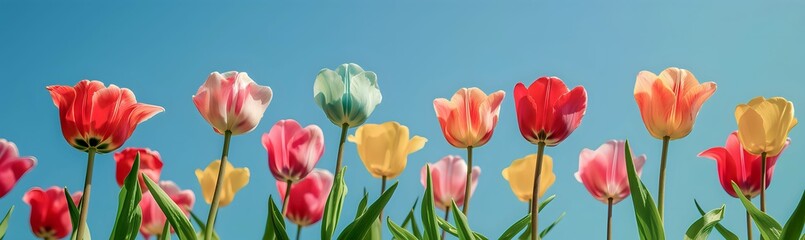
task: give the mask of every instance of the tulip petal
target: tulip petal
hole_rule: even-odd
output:
[[[736,115],[736,118],[739,118],[738,123],[738,136],[746,150],[756,155],[758,155],[765,151],[767,146],[765,141],[767,136],[764,128],[759,126],[765,126],[763,118],[752,108],[747,108],[741,116]],[[738,109],[741,109],[740,105]],[[738,113],[737,109],[736,113]]]

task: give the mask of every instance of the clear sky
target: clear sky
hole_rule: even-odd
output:
[[[465,155],[465,151],[451,147],[443,138],[431,103],[436,97],[450,97],[459,87],[478,87],[486,91],[507,91],[493,140],[473,153],[482,173],[469,212],[472,228],[493,238],[526,213],[527,205],[517,200],[500,173],[511,161],[536,151],[536,147],[524,141],[517,128],[512,92],[516,82],[530,82],[542,75],[558,75],[570,86],[585,85],[589,96],[588,111],[580,127],[562,144],[545,151],[554,158],[557,181],[547,192],[559,196],[541,215],[544,223],[567,211],[567,216],[550,235],[550,239],[601,239],[605,233],[606,206],[593,199],[575,177],[580,149],[597,147],[608,139],[630,139],[635,152],[649,155],[643,174],[646,185],[656,197],[661,142],[651,137],[644,127],[632,94],[636,75],[641,70],[658,72],[672,65],[691,70],[700,81],[716,81],[719,90],[703,106],[694,130],[687,138],[671,142],[668,166],[666,231],[669,239],[678,239],[698,216],[693,204],[695,197],[709,210],[727,203],[725,225],[744,238],[744,208],[718,185],[715,161],[696,157],[700,151],[724,143],[728,134],[735,129],[734,106],[757,96],[784,96],[799,106],[805,104],[801,69],[805,66],[805,4],[790,0],[750,4],[691,1],[678,3],[607,1],[603,3],[559,2],[547,4],[520,0],[503,3],[450,1],[430,2],[399,1],[247,2],[129,2],[125,3],[47,2],[0,2],[0,72],[4,72],[0,102],[0,136],[16,143],[23,155],[35,155],[40,162],[0,203],[2,209],[16,205],[7,239],[33,239],[28,223],[29,207],[20,199],[30,187],[66,186],[75,191],[82,188],[87,154],[72,149],[61,136],[57,111],[44,87],[52,84],[73,85],[81,79],[94,79],[132,89],[140,102],[161,105],[167,110],[139,126],[125,147],[148,147],[161,152],[165,164],[162,177],[198,193],[194,211],[205,217],[209,206],[203,201],[194,171],[219,157],[223,136],[216,134],[198,113],[190,98],[211,71],[247,71],[256,82],[272,87],[275,96],[259,126],[251,133],[233,138],[230,155],[233,165],[251,168],[251,183],[238,194],[233,204],[220,210],[216,229],[226,239],[256,239],[263,235],[267,196],[278,194],[260,138],[277,120],[292,118],[304,124],[317,124],[324,130],[326,151],[318,167],[334,171],[339,128],[330,123],[312,99],[313,80],[319,70],[352,61],[376,73],[384,99],[367,122],[398,121],[429,140],[424,149],[409,156],[407,169],[397,180],[400,184],[385,213],[400,223],[414,200],[424,192],[419,180],[421,166],[449,154]],[[792,145],[780,158],[767,196],[769,214],[782,221],[788,218],[805,187],[802,140],[805,136],[805,125],[791,131]],[[102,239],[110,234],[116,209],[118,188],[114,179],[114,162],[111,154],[97,156],[89,220],[93,236]],[[352,218],[365,186],[373,197],[379,196],[380,180],[372,178],[359,161],[354,143],[345,144],[348,191],[341,228]],[[614,239],[637,239],[631,199],[614,206]],[[319,238],[319,223],[304,230],[303,239]]]

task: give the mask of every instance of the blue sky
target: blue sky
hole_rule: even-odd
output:
[[[649,156],[642,176],[655,198],[661,143],[646,132],[632,95],[636,73],[642,70],[658,72],[672,65],[689,69],[702,81],[716,81],[719,89],[703,107],[691,136],[671,143],[668,166],[666,233],[672,239],[681,237],[698,215],[692,202],[695,197],[709,210],[727,203],[725,226],[744,237],[744,211],[738,200],[728,196],[717,182],[715,161],[695,157],[702,150],[724,143],[728,134],[736,128],[733,107],[756,96],[784,96],[798,105],[805,102],[801,70],[805,62],[805,3],[786,1],[747,4],[688,1],[676,3],[614,1],[604,3],[512,1],[507,3],[446,1],[438,2],[393,1],[251,2],[144,2],[114,3],[1,1],[0,6],[0,70],[4,73],[0,98],[0,136],[18,144],[22,154],[36,156],[40,162],[0,203],[2,210],[15,205],[8,239],[33,239],[28,223],[29,207],[20,199],[30,187],[66,186],[75,191],[82,187],[86,155],[71,148],[61,137],[57,112],[44,86],[56,84],[72,85],[82,79],[95,79],[133,89],[139,101],[162,106],[167,110],[139,126],[125,146],[147,147],[160,151],[166,164],[161,177],[198,193],[194,211],[205,217],[208,205],[203,202],[194,172],[219,156],[223,137],[214,133],[195,108],[190,98],[211,71],[243,70],[259,83],[273,88],[275,97],[255,132],[233,138],[230,159],[235,165],[251,168],[252,180],[231,205],[220,210],[216,228],[225,239],[255,239],[262,236],[268,195],[278,195],[259,137],[278,120],[292,118],[304,124],[318,124],[324,131],[327,150],[318,166],[333,172],[339,129],[328,121],[311,96],[316,72],[350,61],[376,72],[384,99],[367,122],[398,121],[430,140],[423,150],[411,155],[397,191],[385,213],[400,223],[414,200],[424,192],[419,182],[419,168],[448,154],[466,155],[448,144],[442,136],[431,104],[434,98],[451,96],[459,87],[478,87],[488,92],[506,90],[497,131],[487,145],[474,150],[475,163],[483,169],[470,209],[471,228],[493,238],[526,213],[527,205],[518,201],[499,172],[512,161],[537,150],[519,135],[511,93],[516,82],[530,82],[542,75],[560,76],[569,86],[584,85],[589,95],[588,112],[581,125],[563,144],[545,151],[555,159],[556,184],[547,192],[558,197],[541,215],[544,222],[567,211],[567,215],[548,237],[552,239],[601,239],[605,233],[606,206],[594,200],[574,178],[581,148],[595,148],[607,140],[629,138],[635,152]],[[802,140],[805,131],[801,125],[791,131],[792,145],[780,158],[768,194],[768,213],[783,221],[791,214],[805,186]],[[94,238],[105,238],[111,230],[116,209],[118,188],[114,180],[114,163],[111,154],[97,156],[89,220]],[[347,143],[344,155],[349,189],[342,224],[351,219],[364,187],[376,198],[381,180],[372,178],[360,163],[353,143]],[[614,239],[638,238],[630,199],[614,207]],[[304,229],[302,239],[318,238],[319,224]]]

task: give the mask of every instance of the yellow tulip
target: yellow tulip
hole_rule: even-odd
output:
[[[224,168],[225,170],[223,177],[222,188],[219,194],[219,207],[223,207],[232,202],[237,191],[238,191],[247,185],[249,181],[250,173],[248,168],[235,168],[227,161]],[[221,160],[213,160],[204,170],[196,169],[195,173],[201,186],[205,201],[209,204],[212,202],[212,199],[215,189],[216,182],[220,167]]]
[[[794,108],[792,103],[781,97],[774,97],[767,99],[763,97],[756,97],[745,104],[741,104],[736,107],[735,116],[738,126],[738,137],[745,150],[753,154],[758,155],[765,153],[769,157],[778,155],[783,149],[788,138],[788,134],[793,127],[797,124],[797,120],[794,116]]]
[[[358,153],[362,161],[367,169],[373,177],[378,178],[384,177],[389,178],[397,177],[403,170],[407,163],[407,156],[423,148],[428,139],[418,136],[409,139],[409,131],[407,127],[399,124],[398,122],[391,121],[380,124],[365,124],[357,129],[355,135],[349,135],[348,140],[356,144]]]
[[[511,165],[502,171],[502,175],[509,183],[513,193],[517,196],[520,201],[527,202],[531,200],[532,196],[534,176],[536,165],[536,154],[531,154],[522,158],[514,160]],[[555,182],[556,176],[552,170],[553,162],[551,157],[547,155],[543,155],[543,162],[540,177],[538,197],[542,197],[548,188]]]

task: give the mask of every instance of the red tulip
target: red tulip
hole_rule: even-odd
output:
[[[233,136],[249,132],[256,128],[272,98],[272,89],[266,86],[261,86],[256,83],[244,72],[229,71],[222,74],[217,72],[211,73],[204,84],[199,88],[196,94],[192,98],[195,105],[200,113],[204,118],[213,128],[216,133],[223,134],[229,130]]]
[[[269,132],[262,135],[262,143],[268,154],[268,162],[269,168],[276,180],[285,182],[288,181],[296,182],[308,175],[313,169],[322,156],[324,149],[324,139],[322,131],[317,125],[309,125],[303,128],[299,123],[291,119],[286,120],[281,120],[274,125]]]
[[[554,77],[539,77],[527,89],[523,83],[519,83],[515,86],[514,95],[518,122],[521,134],[527,140],[534,144],[542,142],[549,146],[556,146],[565,139],[579,126],[586,111],[587,101],[587,95],[583,86],[577,86],[570,91],[560,78]]]
[[[498,91],[488,95],[478,88],[461,88],[454,94],[450,100],[442,98],[435,99],[433,103],[443,134],[447,141],[456,148],[478,147],[487,143],[491,138],[499,116],[500,109],[500,105],[505,95],[504,91]]]
[[[54,186],[44,190],[38,187],[31,188],[24,196],[22,200],[31,206],[30,223],[33,233],[39,238],[44,239],[61,239],[71,233],[72,229],[71,221],[67,203],[63,189],[59,187]],[[78,204],[82,195],[81,191],[71,194],[75,204]]]
[[[119,186],[123,185],[125,179],[131,170],[135,158],[138,152],[140,156],[139,177],[139,182],[142,193],[148,191],[141,174],[145,174],[153,181],[158,182],[163,167],[163,163],[158,152],[147,148],[132,148],[130,147],[114,154],[114,158],[116,162],[116,179]]]
[[[575,174],[577,181],[581,182],[592,196],[603,203],[608,204],[609,199],[612,198],[612,204],[616,204],[625,198],[630,194],[630,190],[627,175],[625,156],[625,141],[611,140],[603,144],[595,150],[583,149],[579,156],[579,170]],[[633,158],[636,171],[639,177],[641,175],[643,166],[646,160],[646,155],[641,155]]]
[[[139,204],[142,211],[142,223],[140,227],[140,231],[144,238],[148,240],[151,235],[161,235],[166,221],[167,219],[153,197],[152,193],[147,192],[142,195],[142,199]],[[181,190],[173,181],[162,181],[158,184],[164,192],[169,196],[171,200],[179,206],[183,211],[185,215],[189,215],[189,212],[193,207],[195,200],[195,196],[193,190]],[[173,228],[171,228],[171,232],[173,232]]]
[[[466,180],[467,165],[461,157],[452,155],[448,155],[437,162],[433,164],[429,164],[431,172],[434,198],[436,207],[445,210],[451,205],[451,201],[455,201],[457,206],[462,206],[464,203]],[[481,172],[480,168],[476,166],[472,168],[470,192],[469,196],[471,197],[477,185],[478,178]],[[427,165],[421,169],[421,184],[426,187],[427,181]]]
[[[723,189],[730,195],[737,198],[738,196],[732,187],[731,182],[735,182],[748,199],[760,195],[761,189],[761,156],[750,153],[743,148],[737,136],[737,132],[733,132],[728,137],[725,147],[714,147],[700,153],[699,156],[710,158],[716,161],[718,170],[718,176]],[[771,181],[776,161],[779,155],[771,157],[767,157],[766,180],[766,187],[767,189]],[[786,140],[783,150],[789,145],[790,140]]]
[[[105,87],[103,83],[99,81],[82,80],[73,87],[67,86],[48,86],[47,89],[50,93],[54,103],[59,110],[62,133],[67,142],[72,146],[82,151],[88,151],[92,147],[100,153],[107,153],[115,150],[122,146],[135,130],[136,126],[160,112],[165,110],[161,107],[136,102],[135,96],[129,89],[111,85]]]
[[[325,204],[329,193],[333,183],[333,176],[329,171],[320,169],[314,169],[311,173],[299,182],[292,184],[291,189],[291,194],[289,202],[283,204],[288,204],[285,215],[291,222],[304,227],[318,222],[322,217]],[[286,182],[280,181],[276,182],[281,199],[285,200]]]
[[[6,195],[16,184],[22,176],[35,166],[37,161],[34,157],[20,157],[16,145],[12,142],[10,142],[5,139],[0,139],[0,198]]]

